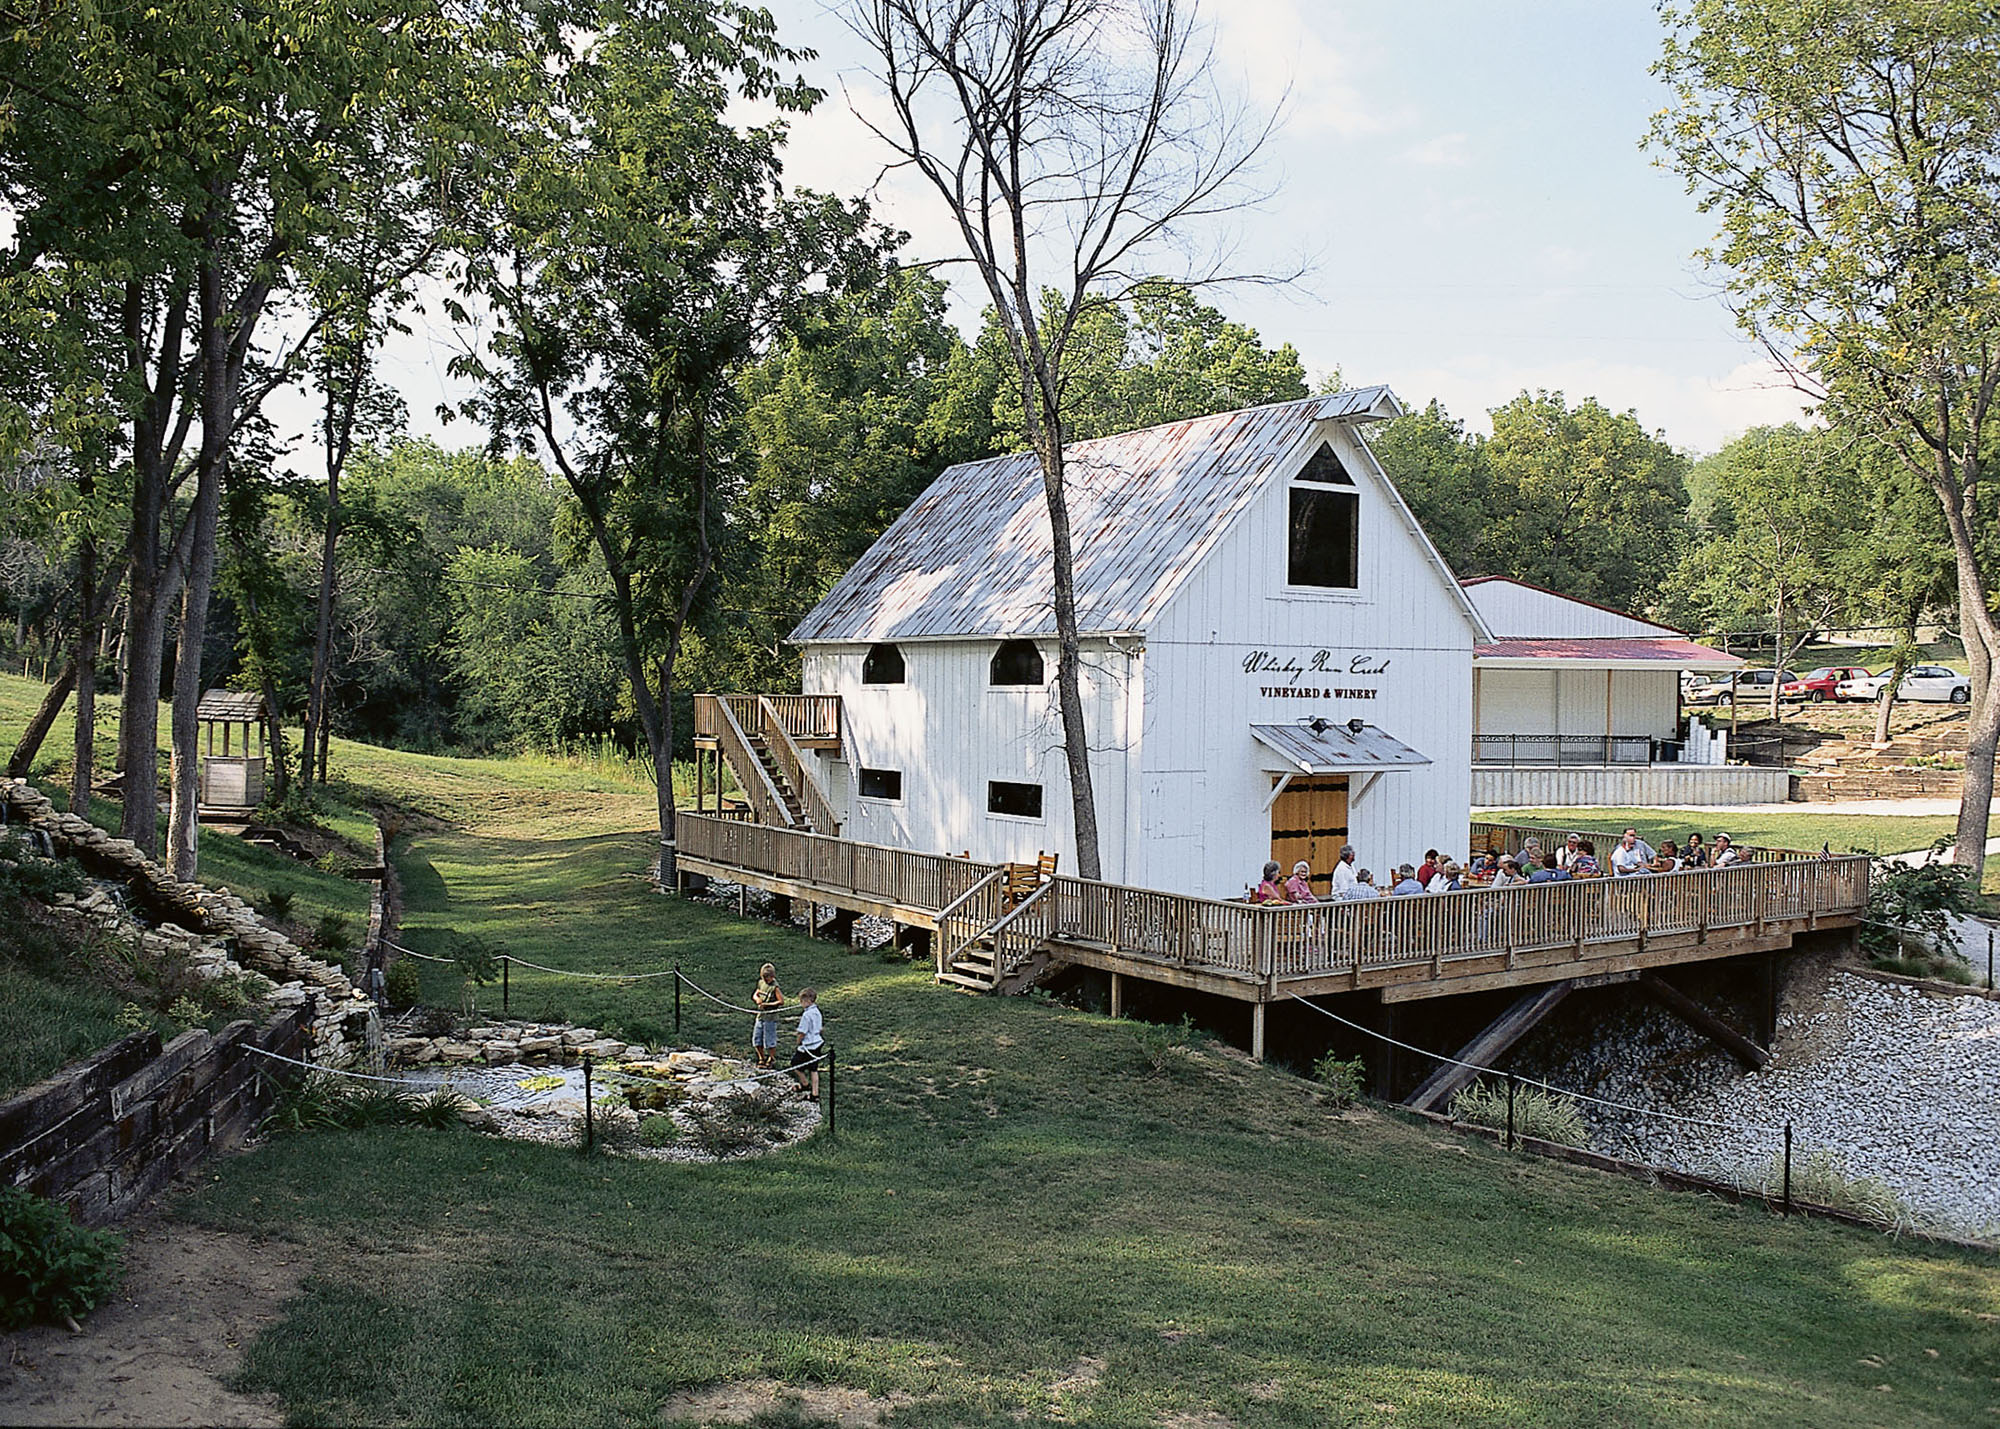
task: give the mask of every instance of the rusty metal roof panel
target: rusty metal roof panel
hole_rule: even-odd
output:
[[[1325,420],[1373,421],[1401,412],[1386,387],[1371,387],[1178,422],[1069,446],[1065,452],[1079,629],[1099,633],[1144,630],[1283,462],[1298,454],[1314,423]],[[896,520],[790,635],[801,642],[1052,634],[1055,630],[1049,529],[1040,464],[1031,452],[956,465],[946,471]]]
[[[1409,768],[1428,765],[1433,761],[1377,726],[1366,724],[1356,731],[1347,723],[1320,720],[1283,725],[1250,725],[1251,737],[1303,773],[1316,774]]]

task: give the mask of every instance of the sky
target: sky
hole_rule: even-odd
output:
[[[1256,105],[1290,94],[1259,177],[1270,197],[1234,227],[1241,271],[1272,270],[1305,255],[1313,269],[1292,289],[1239,286],[1209,291],[1206,300],[1257,329],[1267,344],[1293,343],[1313,377],[1337,369],[1349,385],[1388,384],[1412,408],[1435,398],[1479,431],[1488,411],[1526,390],[1562,391],[1573,403],[1592,396],[1691,452],[1712,451],[1752,425],[1798,419],[1802,404],[1716,297],[1720,278],[1692,255],[1713,237],[1713,223],[1639,142],[1668,94],[1650,72],[1663,32],[1653,7],[1640,1],[1407,0],[1363,5],[1340,0],[1205,0],[1219,79]],[[915,258],[960,253],[943,201],[905,173],[882,174],[888,153],[856,115],[880,111],[866,52],[824,0],[765,0],[786,43],[818,51],[804,72],[829,98],[792,124],[785,176],[794,185],[875,199],[877,215],[910,233]],[[983,299],[970,270],[958,270],[959,320],[970,326]]]
[[[1387,384],[1412,409],[1435,398],[1473,430],[1488,431],[1487,412],[1525,391],[1562,391],[1572,404],[1594,397],[1693,455],[1713,451],[1751,426],[1800,419],[1803,403],[1719,301],[1720,276],[1693,256],[1714,234],[1710,218],[1639,142],[1668,94],[1650,72],[1663,34],[1654,7],[1640,0],[1445,0],[1202,0],[1220,84],[1257,106],[1289,97],[1256,179],[1269,198],[1209,237],[1234,244],[1240,271],[1271,271],[1311,259],[1307,276],[1290,287],[1235,286],[1205,291],[1205,300],[1256,329],[1268,345],[1293,343],[1313,380],[1337,370],[1347,385]],[[908,173],[884,171],[891,155],[857,115],[883,112],[867,53],[827,0],[765,0],[787,45],[817,52],[802,72],[828,96],[811,114],[791,117],[784,176],[790,185],[871,199],[877,216],[912,235],[905,257],[925,261],[963,254],[943,201]],[[383,377],[405,393],[413,431],[459,447],[481,439],[462,421],[443,426],[434,410],[465,395],[444,369],[461,344],[434,301],[384,353]],[[954,317],[971,335],[986,300],[975,273],[953,268]],[[280,398],[273,414],[296,431],[312,417],[306,402]],[[316,446],[308,436],[294,460],[316,467]]]

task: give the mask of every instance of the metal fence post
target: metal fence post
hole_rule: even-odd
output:
[[[673,982],[674,996],[674,1024],[676,1036],[680,1036],[682,1023],[682,978],[681,965],[677,962],[674,966],[674,978]]]
[[[825,1048],[826,1074],[826,1114],[829,1137],[837,1137],[835,1085],[835,1053],[830,1045]]]
[[[1995,937],[1994,930],[1989,927],[1988,938],[1988,976],[1986,982],[1986,988],[1989,992],[1995,990]]]
[[[1790,1215],[1792,1211],[1792,1161],[1793,1129],[1792,1124],[1788,1119],[1784,1126],[1783,1178],[1783,1214]]]
[[[1508,1149],[1513,1149],[1516,1144],[1516,1094],[1517,1080],[1516,1075],[1510,1070],[1507,1074],[1507,1110],[1506,1143]]]
[[[503,957],[502,961],[503,987],[503,1016],[509,1014],[510,994],[510,979],[509,974],[512,961]]]
[[[586,1153],[591,1150],[594,1143],[594,1103],[592,1085],[592,1066],[591,1057],[586,1053],[583,1058],[586,1123],[586,1137],[584,1148]]]

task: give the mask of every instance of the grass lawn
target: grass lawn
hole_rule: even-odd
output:
[[[1742,812],[1726,808],[1699,811],[1634,808],[1526,808],[1483,812],[1478,818],[1497,823],[1515,822],[1582,832],[1618,834],[1630,826],[1655,847],[1665,837],[1681,843],[1690,830],[1698,830],[1709,843],[1717,831],[1727,832],[1739,843],[1815,851],[1828,846],[1834,853],[1861,852],[1884,854],[1923,848],[1955,832],[1955,818],[1948,816],[1864,815],[1812,813],[1810,805],[1801,805],[1798,813]]]
[[[936,988],[926,969],[654,894],[642,877],[650,793],[594,771],[353,751],[337,756],[357,791],[389,791],[442,819],[398,840],[411,944],[479,931],[528,960],[583,972],[683,967],[702,984],[739,1001],[768,957],[790,991],[816,983],[839,1060],[840,1132],[762,1160],[710,1167],[636,1162],[454,1133],[391,1129],[287,1137],[205,1168],[198,1193],[171,1202],[174,1216],[298,1244],[317,1267],[283,1321],[250,1344],[240,1386],[280,1394],[293,1423],[658,1424],[680,1394],[749,1381],[876,1396],[892,1425],[1014,1425],[1023,1422],[1137,1426],[1871,1424],[1969,1425],[2000,1414],[2000,1261],[1670,1193],[1468,1143],[1376,1110],[1337,1115],[1305,1081],[1211,1044],[1152,1072],[1142,1029],[1035,999],[972,998]],[[515,970],[513,1009],[658,1038],[672,1029],[671,986],[569,980]],[[688,999],[687,1042],[743,1050],[748,1020]],[[426,966],[427,996],[453,1006],[461,994],[451,970]],[[767,1426],[832,1423],[809,1407],[782,1407],[754,1421]]]

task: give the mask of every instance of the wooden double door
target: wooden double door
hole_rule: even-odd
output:
[[[1304,858],[1311,866],[1311,885],[1318,896],[1325,897],[1331,892],[1331,874],[1342,847],[1348,842],[1348,808],[1349,782],[1346,776],[1294,778],[1278,796],[1271,809],[1271,859],[1280,864],[1282,875],[1288,878],[1295,863]]]

